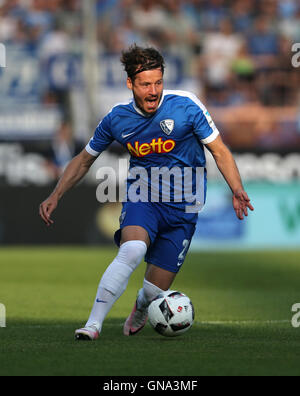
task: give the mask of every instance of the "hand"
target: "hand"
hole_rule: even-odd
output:
[[[39,208],[39,213],[41,217],[45,223],[48,227],[55,223],[54,222],[51,218],[51,215],[52,213],[56,208],[58,204],[58,198],[54,195],[52,195],[42,203]]]
[[[233,202],[233,206],[237,216],[240,220],[244,220],[244,216],[248,216],[248,208],[252,211],[254,210],[253,206],[250,204],[250,200],[247,194],[244,190],[239,190],[235,192],[234,192],[232,200]]]

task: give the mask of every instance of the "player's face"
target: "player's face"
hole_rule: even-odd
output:
[[[158,108],[162,96],[163,88],[163,75],[160,68],[142,72],[137,75],[134,81],[128,78],[127,83],[128,88],[132,90],[137,105],[140,109],[146,113],[150,114],[155,113]]]

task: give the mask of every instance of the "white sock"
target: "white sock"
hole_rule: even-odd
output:
[[[153,299],[159,294],[164,291],[152,283],[151,283],[145,279],[144,280],[143,288],[139,291],[137,299],[137,306],[140,308],[144,309],[148,308],[148,307]]]
[[[118,255],[106,270],[101,279],[94,304],[89,318],[86,324],[86,327],[91,325],[96,326],[99,331],[101,331],[103,322],[113,305],[126,289],[130,276],[140,263],[145,255],[147,250],[147,245],[142,241],[130,241],[125,243],[120,247]]]

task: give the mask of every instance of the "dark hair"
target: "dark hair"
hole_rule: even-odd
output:
[[[151,70],[161,68],[162,73],[164,74],[165,65],[164,64],[164,59],[160,53],[156,49],[151,47],[145,48],[140,47],[135,44],[127,50],[122,52],[121,61],[129,78],[133,80],[137,74],[147,70]]]

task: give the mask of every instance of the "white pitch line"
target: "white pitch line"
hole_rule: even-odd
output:
[[[246,320],[242,321],[197,321],[193,323],[196,325],[237,325],[246,324],[244,325],[250,324],[267,325],[280,324],[289,323],[292,321],[288,320],[273,320],[261,321],[249,320]],[[14,329],[41,329],[52,328],[59,329],[68,327],[71,325],[65,325],[61,324],[57,325],[28,325],[28,327],[25,323],[24,326],[15,326],[11,325],[11,326],[7,325],[8,329],[10,327]],[[111,324],[107,323],[104,327],[122,327],[124,323],[116,324]]]
[[[249,320],[246,320],[242,321],[199,321],[195,322],[195,324],[204,325],[217,325],[236,324],[236,325],[243,324],[276,324],[289,323],[292,321],[288,320],[275,320],[261,321]]]

